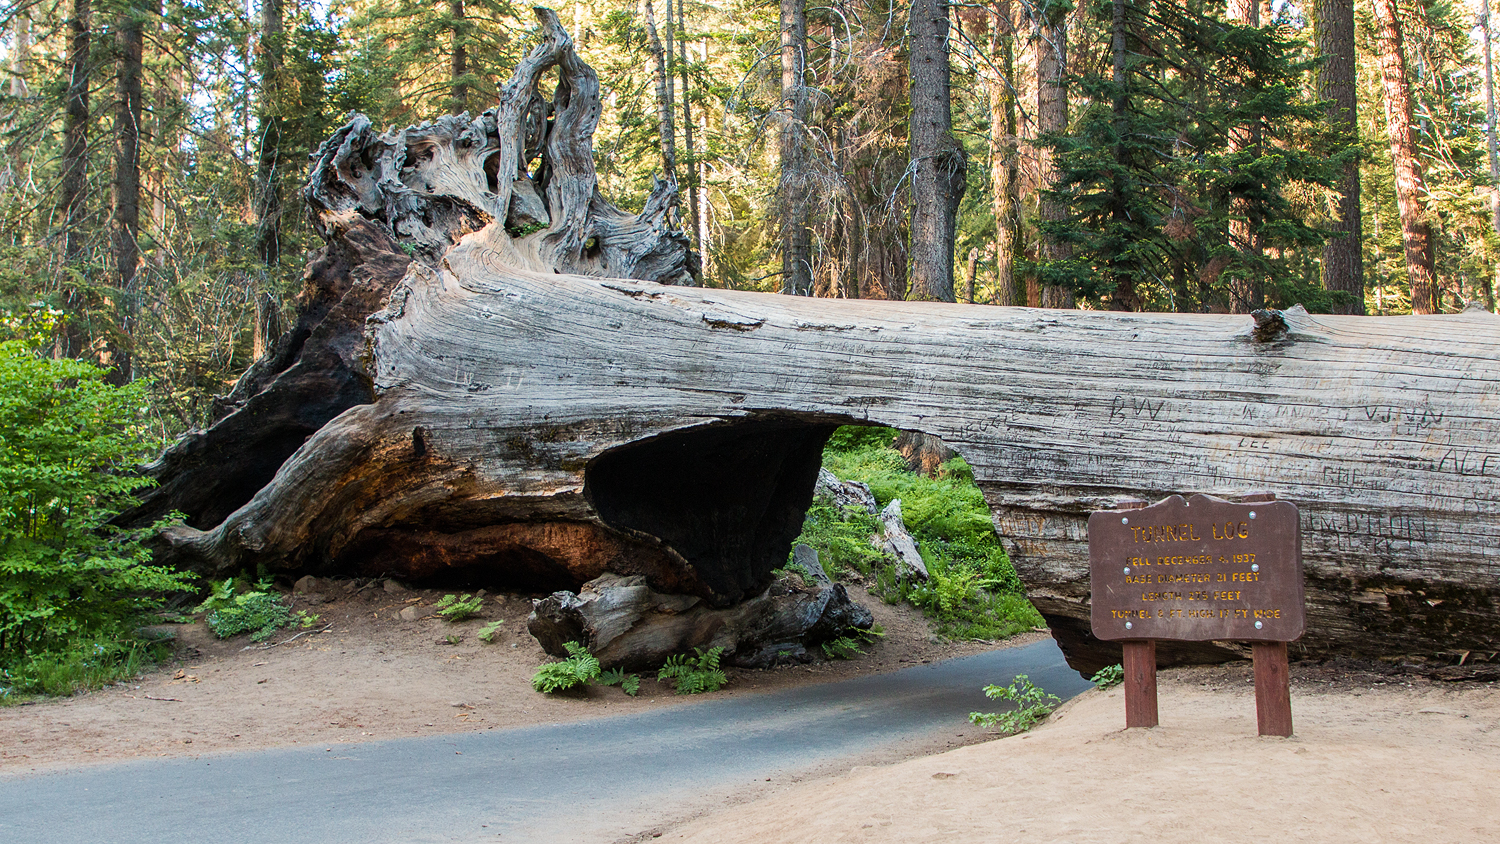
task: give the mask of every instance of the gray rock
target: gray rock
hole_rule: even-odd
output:
[[[873,515],[878,513],[878,504],[867,484],[855,481],[842,481],[826,469],[820,469],[815,487],[815,497],[822,497],[843,508],[850,509],[861,509]]]
[[[295,581],[292,591],[294,594],[320,592],[324,584],[317,578],[311,575],[306,575]]]
[[[399,611],[398,616],[402,621],[414,621],[421,617],[421,612],[419,608],[415,606],[408,606]]]
[[[808,572],[819,587],[824,587],[832,585],[833,581],[827,574],[820,562],[817,550],[803,543],[798,543],[793,550],[793,564],[800,566]]]
[[[387,578],[384,582],[383,587],[386,592],[391,593],[404,593],[410,591],[405,585],[394,579]]]

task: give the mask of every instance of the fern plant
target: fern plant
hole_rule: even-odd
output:
[[[478,638],[488,644],[493,644],[495,640],[501,632],[504,623],[504,619],[498,619],[483,626],[477,633]]]
[[[482,605],[482,598],[467,594],[460,597],[452,594],[448,594],[434,604],[437,614],[450,622],[460,622],[473,617],[479,613]]]
[[[640,687],[640,676],[633,674],[627,674],[620,667],[601,672],[597,680],[601,685],[619,685],[628,696],[636,696]]]
[[[728,683],[728,677],[720,667],[720,661],[723,651],[723,647],[716,647],[705,651],[701,648],[694,648],[695,655],[680,654],[669,657],[658,673],[658,681],[673,683],[676,694],[694,694],[716,691]]]
[[[551,693],[572,689],[583,685],[601,674],[600,662],[583,646],[577,642],[569,642],[564,645],[569,654],[567,658],[540,666],[533,676],[531,683],[536,692]]]

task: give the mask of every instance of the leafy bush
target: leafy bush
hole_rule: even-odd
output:
[[[206,612],[205,621],[217,638],[228,638],[254,630],[251,637],[253,641],[263,641],[273,635],[275,631],[296,621],[286,600],[271,590],[269,582],[259,582],[253,590],[237,593],[238,584],[230,578],[214,586],[208,599],[198,606],[196,612]],[[304,619],[314,618],[303,614]]]
[[[482,598],[467,594],[459,597],[452,594],[448,594],[434,604],[437,614],[450,622],[460,622],[473,617],[479,613],[482,605]]]
[[[985,696],[993,700],[1008,700],[1016,703],[1017,709],[1002,713],[989,713],[971,712],[969,718],[971,722],[982,727],[998,727],[1008,735],[1028,731],[1054,710],[1060,699],[1033,684],[1025,674],[1018,674],[1009,686],[988,685],[984,689]]]
[[[144,386],[137,383],[119,389],[103,382],[104,371],[80,361],[51,359],[34,354],[23,340],[0,341],[0,668],[11,677],[36,677],[42,666],[110,662],[126,672],[142,652],[127,644],[145,614],[161,605],[160,594],[186,589],[190,576],[152,565],[142,539],[154,528],[129,531],[110,527],[109,520],[132,502],[132,493],[150,482],[127,472],[159,444],[147,434]],[[104,647],[103,653],[89,652],[95,643]]]
[[[1115,664],[1101,669],[1091,677],[1091,682],[1101,690],[1108,689],[1123,682],[1124,673],[1122,664]]]
[[[720,659],[724,648],[716,647],[705,651],[701,648],[694,648],[695,655],[680,654],[669,657],[658,673],[658,681],[673,683],[677,694],[695,694],[720,690],[728,681],[727,675],[720,669]]]
[[[533,676],[531,683],[536,692],[551,693],[572,689],[583,685],[601,674],[601,666],[597,659],[580,644],[576,642],[569,642],[564,645],[569,654],[567,658],[540,666]]]

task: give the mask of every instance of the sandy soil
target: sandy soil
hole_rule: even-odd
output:
[[[188,756],[255,748],[342,743],[551,723],[634,712],[666,705],[692,705],[707,697],[734,696],[899,669],[904,666],[1036,641],[1044,632],[1018,637],[1003,643],[949,643],[932,637],[925,620],[909,608],[892,608],[853,585],[850,596],[870,607],[887,634],[859,659],[759,671],[730,669],[730,686],[713,696],[680,697],[648,677],[634,699],[616,688],[591,688],[579,696],[536,694],[528,684],[533,671],[548,658],[525,629],[530,596],[487,596],[483,617],[453,625],[431,614],[441,591],[389,591],[381,581],[321,581],[314,592],[294,595],[296,608],[320,614],[320,623],[299,636],[288,630],[262,646],[240,639],[216,641],[201,624],[177,627],[178,658],[136,681],[72,698],[0,708],[0,772],[15,772],[137,757]],[[496,619],[506,620],[502,632],[491,645],[477,639],[479,628]],[[986,738],[976,727],[958,730],[950,740],[958,745]],[[401,621],[399,612],[415,607],[417,620]]]
[[[1230,841],[1385,842],[1495,842],[1500,832],[1500,688],[1477,684],[1450,685],[1418,679],[1293,666],[1294,737],[1258,738],[1248,665],[1162,672],[1160,688],[1160,728],[1125,731],[1122,690],[1092,691],[1075,699],[1033,732],[880,768],[856,768],[843,776],[792,786],[758,801],[717,811],[665,832],[660,841],[772,844],[779,842],[1089,842]]]

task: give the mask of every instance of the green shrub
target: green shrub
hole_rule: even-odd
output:
[[[673,683],[677,694],[695,694],[720,690],[728,681],[727,675],[720,669],[720,660],[723,650],[721,646],[705,651],[701,648],[694,648],[695,655],[680,654],[669,657],[658,673],[658,681]]]
[[[434,604],[437,614],[450,622],[460,622],[473,617],[479,613],[482,605],[482,598],[467,594],[459,597],[452,594],[448,594]]]
[[[569,654],[567,658],[540,666],[533,676],[531,683],[536,692],[553,693],[580,687],[601,674],[601,667],[597,659],[580,644],[576,642],[569,642],[564,645]]]
[[[107,522],[132,502],[132,493],[150,484],[129,471],[160,444],[147,433],[145,387],[138,383],[119,388],[103,383],[103,370],[76,360],[54,360],[34,354],[22,340],[0,341],[0,666],[10,677],[35,675],[44,666],[114,661],[122,672],[143,653],[130,644],[144,615],[161,604],[161,594],[186,589],[190,576],[153,565],[142,540],[156,527],[129,531],[112,528]],[[94,643],[104,646],[104,654],[86,654]]]
[[[228,579],[214,586],[209,597],[197,607],[197,612],[206,612],[205,621],[217,638],[228,638],[252,631],[252,641],[265,641],[280,628],[291,625],[295,620],[288,603],[283,597],[272,591],[269,582],[258,583],[252,590],[239,592],[236,580]]]
[[[1009,686],[988,685],[984,689],[985,696],[993,700],[1008,700],[1016,703],[1017,709],[1002,713],[989,713],[971,712],[969,718],[971,722],[982,727],[998,727],[1009,735],[1029,730],[1054,710],[1060,699],[1033,684],[1025,674],[1018,674]]]
[[[1122,664],[1115,664],[1101,669],[1091,677],[1091,682],[1098,688],[1102,690],[1108,689],[1123,682],[1124,673]]]

